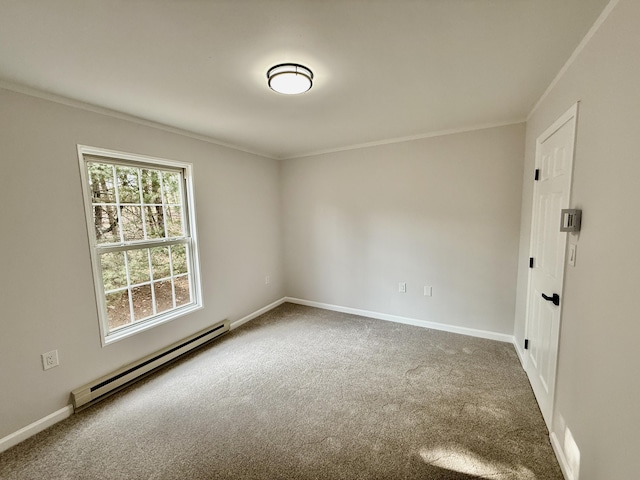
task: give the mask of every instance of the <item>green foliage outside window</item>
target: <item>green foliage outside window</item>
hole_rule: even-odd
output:
[[[185,243],[171,243],[165,246],[154,246],[147,243],[159,240],[173,242],[183,239],[186,233],[185,228],[181,172],[91,161],[86,163],[92,203],[93,225],[97,245],[105,247],[99,256],[110,331],[117,328],[181,306],[191,301],[188,252]]]

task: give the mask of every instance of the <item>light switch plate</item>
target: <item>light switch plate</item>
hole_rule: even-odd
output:
[[[575,244],[570,244],[569,246],[568,259],[568,264],[571,266],[575,267],[576,261],[577,245]]]

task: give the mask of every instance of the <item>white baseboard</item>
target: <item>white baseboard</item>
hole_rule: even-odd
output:
[[[565,480],[579,480],[575,478],[569,466],[563,450],[554,431],[550,435],[551,444],[555,454],[558,461]]]
[[[282,304],[286,302],[286,296],[240,319],[235,321],[230,324],[230,329],[232,330],[244,324],[265,313],[277,307]]]
[[[284,301],[296,304],[308,306],[345,313],[411,325],[465,335],[511,343],[515,342],[513,336],[505,334],[483,330],[457,326],[422,320],[364,310],[328,304],[290,297],[285,297]]]
[[[50,414],[13,433],[8,435],[0,440],[0,453],[14,446],[30,437],[59,422],[71,416],[73,412],[73,408],[70,404],[61,409]]]
[[[69,405],[45,417],[40,419],[13,433],[8,435],[0,440],[0,453],[12,447],[47,428],[69,417],[73,412],[73,407]],[[266,312],[280,305],[286,301],[284,297],[230,324],[230,329],[234,329]]]
[[[358,309],[311,301],[290,297],[284,297],[230,324],[230,329],[232,330],[277,307],[286,302],[372,318],[417,326],[504,342],[513,343],[518,351],[518,347],[515,343],[513,336],[494,332],[450,325]],[[0,453],[62,420],[68,418],[73,412],[73,407],[69,405],[5,437],[0,440]],[[561,464],[560,455],[564,458],[562,451],[557,444],[557,440],[552,436],[552,444]],[[571,477],[565,475],[566,480],[576,480]],[[566,459],[563,468],[563,474],[566,468]]]

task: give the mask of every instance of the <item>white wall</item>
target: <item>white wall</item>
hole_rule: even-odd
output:
[[[566,270],[554,421],[552,430],[563,444],[565,425],[570,429],[581,452],[580,480],[612,480],[637,478],[640,446],[640,350],[637,345],[640,332],[638,293],[640,289],[640,251],[638,247],[640,235],[640,89],[640,28],[640,3],[636,0],[621,0],[579,56],[541,104],[527,124],[526,161],[524,174],[520,266],[517,302],[516,335],[519,343],[524,338],[526,293],[526,264],[529,248],[535,140],[548,126],[574,103],[581,100],[578,122],[572,206],[583,209],[583,227],[577,242],[577,264]]]
[[[288,295],[307,300],[506,334],[513,334],[524,137],[524,124],[520,124],[284,161],[282,169],[282,192],[286,290]],[[424,285],[433,286],[433,298],[423,296]],[[398,282],[407,282],[407,294],[398,293]]]
[[[0,326],[0,438],[5,436],[67,405],[70,390],[225,318],[234,321],[284,296],[282,268],[279,169],[278,162],[131,122],[0,89]],[[76,148],[77,143],[194,163],[196,204],[201,261],[204,309],[101,349]],[[42,370],[40,354],[58,348],[61,365],[46,372]],[[264,285],[264,275],[271,275],[271,285]]]

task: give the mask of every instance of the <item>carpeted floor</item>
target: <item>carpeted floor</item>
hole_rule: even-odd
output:
[[[154,375],[35,436],[0,455],[0,479],[477,479],[562,479],[539,409],[512,345],[492,341],[289,304],[284,304]]]

